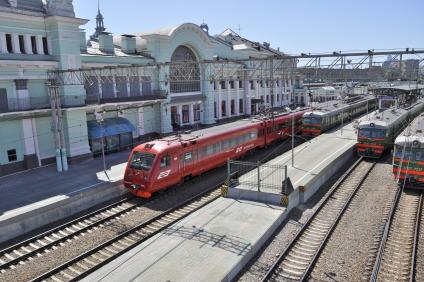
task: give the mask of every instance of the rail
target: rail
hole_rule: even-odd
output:
[[[363,158],[361,157],[341,176],[333,186],[330,191],[319,206],[313,215],[309,218],[305,224],[286,248],[273,264],[264,276],[261,281],[266,281],[271,280],[272,276],[278,272],[278,269],[282,263],[289,254],[290,250],[295,246],[301,237],[309,228],[316,218],[333,197],[336,192],[357,167],[363,162]],[[375,165],[374,161],[354,187],[352,191],[343,205],[337,214],[335,219],[332,224],[328,228],[324,236],[308,263],[302,275],[300,275],[300,281],[305,281],[309,275],[326,244],[330,236],[353,198],[372,169]]]
[[[383,265],[383,258],[386,252],[386,245],[391,246],[390,245],[396,244],[396,240],[388,245],[389,238],[395,238],[393,234],[389,237],[390,232],[396,232],[392,230],[391,231],[395,216],[399,218],[405,217],[409,217],[414,207],[414,202],[407,198],[408,196],[403,188],[399,187],[396,196],[395,200],[392,205],[390,211],[390,215],[388,221],[386,222],[384,232],[379,246],[370,281],[375,281],[379,280],[379,276],[384,273],[385,273]],[[396,249],[396,253],[401,252],[409,252],[405,255],[410,255],[409,269],[409,273],[402,271],[402,274],[409,275],[409,281],[415,281],[415,269],[418,240],[419,238],[419,229],[422,212],[422,204],[424,196],[424,192],[420,191],[418,195],[412,195],[412,199],[418,197],[417,203],[415,207],[416,211],[413,227],[411,229],[412,244],[410,252],[404,247],[399,250]],[[392,262],[392,257],[390,257],[388,265],[384,264],[385,268],[389,267],[391,271],[396,271],[396,270],[390,262]],[[408,233],[408,226],[406,226],[401,230],[406,234]],[[405,210],[401,208],[404,207],[410,208],[412,210]],[[400,204],[402,198],[406,203]],[[406,236],[404,240],[409,241]],[[401,197],[405,195],[405,200]],[[406,235],[402,235],[403,238]]]
[[[395,200],[394,200],[389,212],[389,217],[385,225],[384,231],[383,234],[382,239],[379,246],[375,263],[372,272],[370,279],[370,282],[376,282],[379,270],[381,265],[381,261],[383,256],[384,250],[384,248],[392,222],[394,216],[394,212],[398,203],[400,199],[400,195],[402,194],[403,188],[398,187],[398,189],[395,196]]]
[[[59,279],[55,276],[65,270],[69,270],[70,273],[75,273],[75,276],[67,275],[59,280],[78,281],[124,253],[132,249],[153,236],[164,230],[176,222],[186,217],[204,206],[220,197],[220,192],[219,185],[205,191],[192,197],[183,203],[164,212],[147,221],[140,224],[124,232],[88,251],[37,277],[30,281],[42,281],[48,278]],[[83,271],[74,271],[73,265],[77,264],[81,265],[83,261],[90,262],[84,264]],[[97,253],[101,253],[103,257],[107,254],[106,258],[100,260],[95,258]],[[119,245],[124,247],[119,249]],[[120,244],[118,242],[125,242]]]
[[[66,223],[51,229],[4,249],[0,251],[0,270],[4,271],[14,265],[17,265],[22,262],[31,257],[35,257],[39,253],[43,252],[84,232],[120,216],[141,205],[146,201],[141,201],[138,203],[131,204],[127,207],[119,207],[135,198],[133,197],[127,197],[123,199]],[[94,219],[100,215],[104,215],[101,219],[96,220]],[[106,212],[107,216],[104,216]]]

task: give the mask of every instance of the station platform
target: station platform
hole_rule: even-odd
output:
[[[288,169],[288,173],[295,189],[290,195],[290,203],[284,207],[279,201],[275,204],[269,203],[266,195],[271,194],[280,198],[281,194],[263,191],[259,192],[255,191],[258,199],[248,199],[244,193],[251,191],[242,187],[236,187],[228,191],[227,197],[218,199],[190,215],[184,219],[139,245],[113,261],[86,277],[84,281],[230,281],[235,278],[284,220],[293,206],[299,204],[302,196],[304,201],[311,195],[343,165],[353,156],[356,136],[352,125],[348,124],[343,129],[343,133],[339,130],[324,134],[297,147],[295,151],[295,166]],[[272,160],[267,164],[291,164],[291,151]],[[240,183],[245,178],[255,178],[255,172],[240,176]]]
[[[230,281],[256,253],[265,241],[281,223],[286,213],[283,207],[225,198],[220,198],[182,220],[163,232],[151,238],[85,278],[81,281],[211,281]]]
[[[280,204],[284,201],[289,210],[297,205],[306,201],[317,191],[322,184],[326,181],[348,160],[353,156],[355,150],[356,138],[356,133],[352,123],[348,123],[342,129],[329,131],[302,144],[294,148],[294,166],[292,166],[292,152],[289,151],[263,165],[260,170],[260,191],[258,191],[257,184],[252,185],[252,182],[257,182],[258,175],[258,171],[254,169],[247,173],[239,177],[237,186],[228,189],[227,197],[268,203],[273,204]],[[293,191],[284,200],[282,196],[284,176],[283,166],[287,166],[287,174],[293,187]]]
[[[40,227],[71,215],[126,193],[122,183],[122,178],[124,174],[127,159],[130,151],[124,151],[106,156],[107,167],[106,174],[103,170],[103,163],[102,158],[89,159],[70,165],[67,172],[57,173],[55,165],[47,166],[0,177],[0,190],[2,197],[0,204],[0,243],[31,231]]]

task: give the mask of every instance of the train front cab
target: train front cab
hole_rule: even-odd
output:
[[[303,119],[302,134],[305,137],[315,137],[320,135],[321,134],[322,118],[319,116],[308,113],[307,113],[303,115]]]
[[[395,179],[398,179],[398,184],[403,186],[403,184],[406,188],[419,189],[424,189],[424,148],[420,148],[418,145],[418,141],[413,141],[411,147],[410,145],[405,147],[401,145],[395,145],[393,155],[392,169],[393,175]]]
[[[362,127],[358,129],[357,146],[357,151],[359,156],[370,158],[380,158],[383,153],[385,148],[386,140],[388,138],[386,129],[378,126],[372,123],[367,127]]]
[[[134,149],[129,158],[125,172],[124,181],[124,186],[133,194],[139,197],[146,198],[150,198],[154,192],[175,184],[179,182],[178,169],[178,162],[172,160],[172,156],[166,152],[161,152],[152,148],[153,144],[144,144]]]

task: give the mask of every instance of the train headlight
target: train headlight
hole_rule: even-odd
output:
[[[370,127],[374,127],[376,125],[374,123],[370,123]]]
[[[414,140],[412,143],[414,147],[418,147],[419,143],[418,140]]]

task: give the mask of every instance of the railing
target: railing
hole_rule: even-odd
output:
[[[85,98],[85,103],[88,104],[92,104],[113,103],[121,102],[138,101],[154,100],[161,99],[166,99],[167,95],[167,92],[163,90],[154,90],[147,94],[141,94],[137,96],[115,97],[100,97],[100,93],[94,94],[87,94]]]
[[[45,96],[41,97],[36,97],[14,98],[8,98],[7,100],[7,104],[2,107],[0,107],[0,112],[6,112],[25,111],[30,110],[41,109],[50,108],[50,101],[48,96]]]
[[[229,188],[237,186],[243,189],[252,190],[256,190],[260,192],[267,192],[288,195],[293,188],[287,174],[287,166],[279,165],[257,163],[243,162],[231,160],[228,160],[227,165],[227,179]]]

